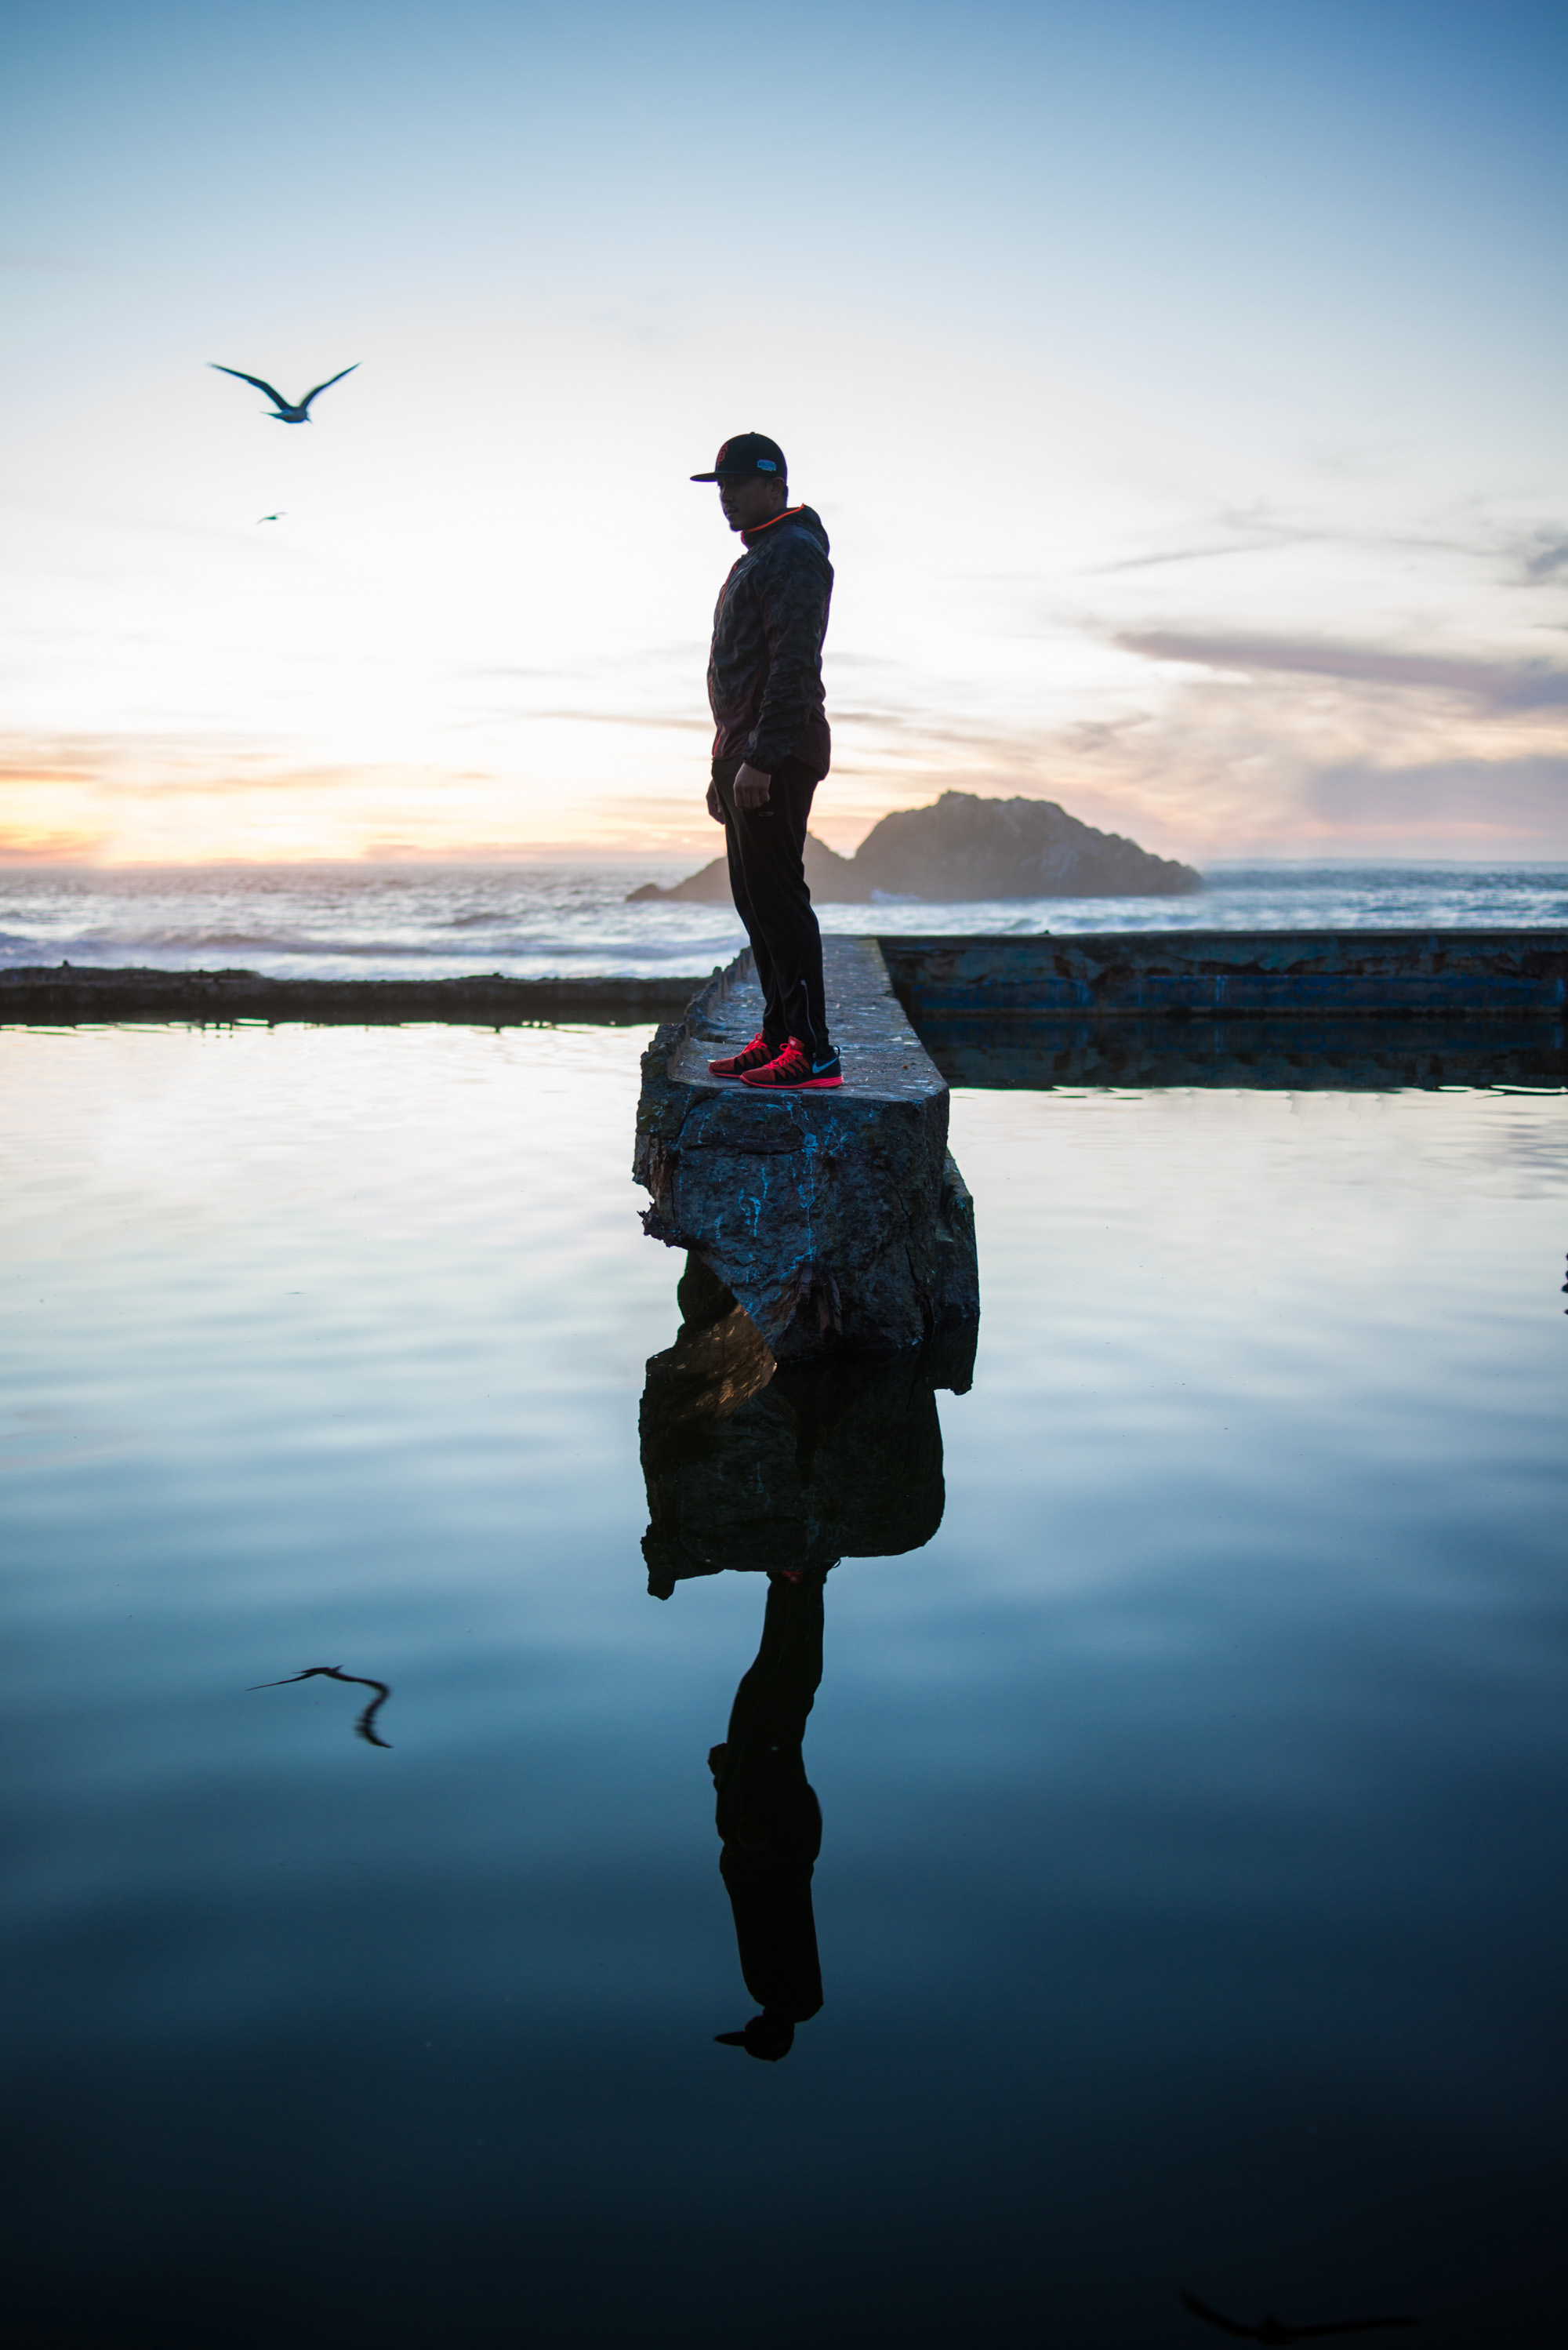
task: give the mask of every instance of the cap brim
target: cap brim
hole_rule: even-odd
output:
[[[724,472],[713,471],[696,474],[689,477],[692,482],[704,484],[716,482],[728,478],[743,478],[746,469],[729,469]]]

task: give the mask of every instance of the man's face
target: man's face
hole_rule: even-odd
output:
[[[721,479],[718,485],[722,512],[732,531],[740,532],[754,528],[782,510],[784,486],[775,476],[750,473]]]

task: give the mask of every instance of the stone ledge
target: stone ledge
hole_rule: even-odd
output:
[[[83,968],[66,964],[56,967],[22,966],[0,971],[0,1023],[62,1024],[147,1021],[217,1025],[240,1022],[375,1024],[427,1022],[507,1025],[568,1021],[634,1025],[683,1010],[703,982],[694,977],[624,978],[613,975],[531,980],[488,974],[434,980],[349,980],[277,978],[242,970],[200,971],[140,968]]]
[[[933,1020],[1087,1015],[1099,1020],[1156,1016],[1168,1018],[1485,1017],[1526,1012],[1561,1017],[1568,1000],[1568,931],[1544,928],[1525,931],[1135,931],[993,937],[929,934],[879,940],[895,989],[922,1035]]]
[[[947,1148],[949,1090],[893,997],[885,964],[874,941],[828,938],[824,947],[833,1035],[845,1055],[846,1084],[831,1092],[768,1095],[708,1076],[707,1060],[747,1041],[761,1024],[762,1003],[748,952],[709,983],[681,1022],[660,1028],[644,1057],[633,1174],[652,1197],[643,1222],[650,1236],[695,1254],[740,1303],[780,1363],[831,1353],[919,1347],[939,1331],[977,1324],[979,1306],[972,1201]]]

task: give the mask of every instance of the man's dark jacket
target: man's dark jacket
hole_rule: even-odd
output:
[[[829,769],[830,742],[821,671],[821,649],[826,628],[833,581],[826,533],[816,513],[803,504],[742,536],[746,549],[729,573],[716,606],[708,679],[709,697],[715,723],[714,760],[740,759],[770,775],[791,757],[800,759],[819,780]]]

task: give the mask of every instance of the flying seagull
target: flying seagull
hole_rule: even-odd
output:
[[[1267,2345],[1287,2345],[1325,2337],[1416,2327],[1420,2321],[1411,2316],[1395,2315],[1335,2321],[1298,2326],[1268,2314],[1256,2324],[1245,2324],[1227,2317],[1200,2300],[1197,2295],[1184,2290],[1179,2296],[1185,2309],[1232,2337]]]
[[[319,393],[354,371],[359,363],[355,363],[311,390],[298,404],[291,404],[271,385],[264,380],[214,362],[208,364],[218,371],[226,372],[261,390],[275,405],[275,420],[292,424],[301,424],[310,421],[309,411],[311,403]]]
[[[253,1690],[288,1685],[312,1677],[327,1677],[340,1681],[369,1687],[379,1692],[358,1718],[355,1724],[356,1733],[369,1743],[389,1750],[389,1742],[379,1736],[374,1726],[375,1716],[391,1693],[389,1685],[371,1678],[348,1674],[339,1667],[318,1667],[309,1669],[270,1684],[252,1685]]]
[[[258,518],[258,525],[277,521],[285,517],[286,510],[281,510]]]

